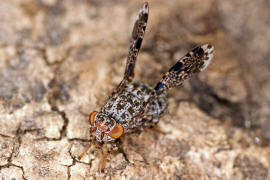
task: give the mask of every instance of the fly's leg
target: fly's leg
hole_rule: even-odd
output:
[[[132,36],[130,42],[129,50],[127,58],[127,62],[126,64],[125,71],[123,79],[115,90],[113,94],[120,91],[126,87],[130,82],[132,82],[134,75],[134,70],[137,57],[138,54],[141,47],[141,46],[146,28],[147,24],[149,10],[148,8],[148,4],[146,1],[143,6],[139,11],[137,15],[133,29]]]
[[[90,142],[88,146],[85,150],[86,151],[84,151],[79,155],[78,160],[81,160],[90,149],[92,147],[93,143],[94,142]]]
[[[100,150],[99,153],[100,151],[100,156],[101,156],[99,164],[99,170],[102,172],[104,172],[107,159],[108,153],[107,144],[104,144]]]
[[[104,172],[107,159],[108,154],[108,150],[106,142],[105,144],[99,143],[95,144],[92,142],[91,141],[86,150],[84,151],[79,155],[78,160],[81,160],[94,144],[95,148],[96,151],[97,149],[99,159],[100,159],[98,167],[100,167],[97,169],[101,172]]]

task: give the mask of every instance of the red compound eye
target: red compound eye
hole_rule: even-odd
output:
[[[120,138],[124,133],[124,129],[120,124],[116,124],[114,128],[108,133],[109,136],[115,139]]]
[[[94,126],[94,122],[96,115],[98,112],[97,111],[93,111],[89,116],[89,122],[91,126]]]

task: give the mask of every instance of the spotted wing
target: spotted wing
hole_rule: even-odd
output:
[[[139,11],[136,17],[135,23],[134,25],[128,53],[126,66],[123,80],[121,81],[116,90],[116,92],[126,87],[129,82],[131,82],[134,76],[134,70],[137,57],[138,54],[142,43],[145,31],[147,24],[149,11],[148,4],[146,1],[143,6]]]
[[[154,89],[157,95],[161,93],[179,85],[185,80],[189,78],[194,74],[198,73],[206,69],[213,57],[214,48],[213,46],[209,44],[204,44],[206,45],[199,46],[194,49],[183,57],[174,65],[170,68],[168,72],[164,74],[162,78],[157,84]]]

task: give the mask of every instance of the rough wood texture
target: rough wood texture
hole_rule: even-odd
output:
[[[169,109],[161,119],[157,127],[168,134],[163,134],[148,130],[124,136],[120,142],[121,151],[109,154],[104,174],[98,172],[99,157],[91,152],[80,161],[74,160],[88,145],[89,134],[88,113],[99,109],[113,89],[121,80],[125,65],[129,39],[137,10],[142,5],[142,1],[107,0],[102,1],[92,0],[0,0],[0,179],[62,179],[166,179],[270,179],[270,94],[270,65],[269,61],[270,27],[269,1],[235,0],[218,1],[214,0],[150,1],[150,11],[149,24],[135,70],[135,79],[154,85],[173,63],[181,56],[197,44],[212,43],[215,47],[215,56],[208,70],[169,93]]]

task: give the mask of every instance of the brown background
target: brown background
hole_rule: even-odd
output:
[[[104,0],[0,0],[0,178],[5,179],[104,179],[233,179],[269,179],[270,155],[269,143],[270,135],[270,63],[269,59],[270,51],[270,20],[269,1],[261,0],[254,1],[250,0],[172,0],[168,1],[156,0],[149,1],[150,13],[148,26],[136,68],[136,79],[154,85],[173,63],[189,50],[199,44],[210,43],[216,47],[214,59],[206,71],[186,82],[180,87],[171,91],[169,95],[169,108],[158,124],[157,128],[168,133],[164,135],[147,129],[141,132],[123,136],[119,145],[122,150],[109,155],[104,174],[98,172],[99,156],[92,151],[80,161],[74,160],[87,146],[89,138],[89,127],[87,116],[91,111],[99,109],[110,94],[111,90],[120,82],[124,69],[129,40],[136,13],[144,1]]]

